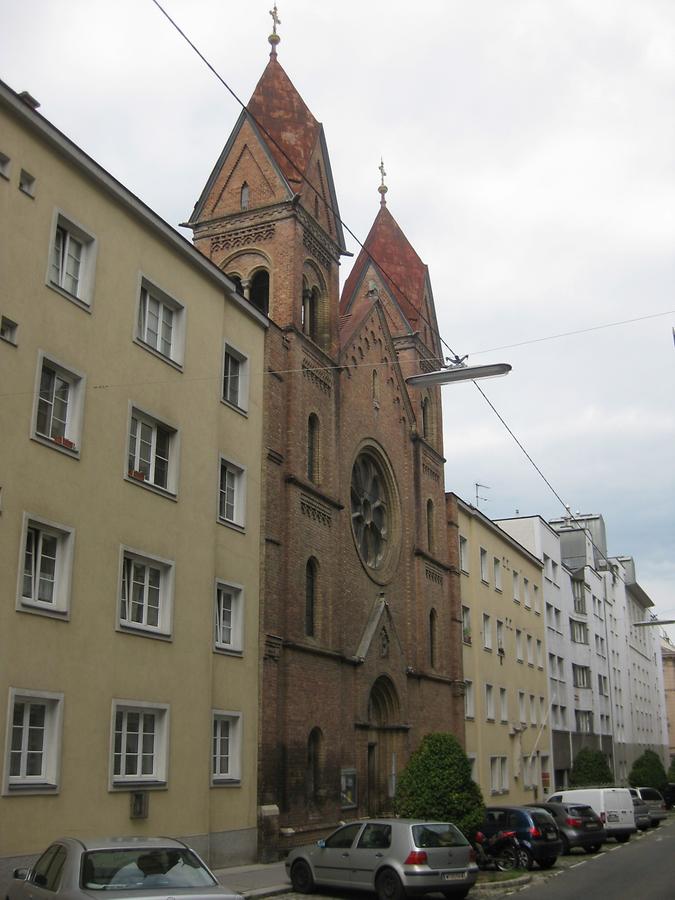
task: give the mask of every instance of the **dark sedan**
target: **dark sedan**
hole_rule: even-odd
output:
[[[589,853],[598,852],[606,839],[606,834],[603,824],[599,817],[591,807],[585,804],[576,804],[549,802],[538,804],[532,804],[529,808],[543,809],[553,817],[559,830],[563,848],[563,854],[569,854],[572,849],[579,847]]]
[[[558,829],[553,818],[545,810],[514,806],[488,806],[486,810],[485,819],[479,830],[488,837],[500,831],[514,831],[521,847],[522,861],[529,870],[535,862],[542,868],[551,868],[562,851],[562,843]]]

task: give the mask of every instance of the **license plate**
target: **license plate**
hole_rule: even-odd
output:
[[[598,824],[596,823],[587,823],[587,829],[596,829],[598,828]]]
[[[546,835],[547,839],[548,840],[556,840],[556,835],[551,833],[550,833]]]
[[[618,813],[613,812],[609,812],[607,816],[607,821],[612,822],[614,822],[619,821],[619,817]]]
[[[443,880],[447,881],[451,881],[466,880],[466,871],[461,873],[445,873],[443,876]]]

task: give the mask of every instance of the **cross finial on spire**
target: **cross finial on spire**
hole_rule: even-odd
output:
[[[381,158],[381,162],[379,167],[378,167],[381,174],[381,183],[379,187],[378,186],[378,191],[381,195],[381,199],[380,203],[382,207],[386,205],[385,193],[386,195],[388,188],[385,184],[384,179],[386,175],[386,170],[385,172],[382,156]]]
[[[270,57],[276,58],[277,55],[276,48],[281,39],[277,32],[277,25],[281,25],[281,21],[278,16],[277,6],[275,1],[273,8],[269,13],[273,21],[273,29],[272,34],[269,35],[268,40],[271,46]]]

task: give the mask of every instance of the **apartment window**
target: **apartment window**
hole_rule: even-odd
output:
[[[490,721],[494,721],[495,717],[494,692],[493,686],[490,684],[485,684],[485,711],[486,719]]]
[[[183,363],[183,330],[185,311],[184,306],[144,278],[140,290],[138,310],[137,337],[144,345],[163,357],[179,365]]]
[[[518,692],[518,708],[519,718],[521,723],[525,723],[527,722],[525,706],[525,695],[524,691],[520,690]]]
[[[468,550],[468,539],[460,535],[459,538],[459,545],[460,567],[462,572],[468,573],[469,569]]]
[[[219,499],[218,516],[220,521],[244,528],[245,521],[245,470],[236,464],[221,458],[220,469]]]
[[[471,644],[472,640],[471,623],[471,612],[469,607],[462,606],[462,623],[463,641],[468,644]]]
[[[572,580],[572,584],[575,612],[582,614],[586,614],[585,586],[583,581]]]
[[[21,552],[20,584],[18,596],[17,608],[50,614],[57,614],[62,616],[68,612],[70,599],[70,588],[74,534],[73,529],[24,514],[23,533]]]
[[[211,778],[214,785],[235,782],[239,782],[241,778],[241,714],[236,712],[213,711],[212,726]]]
[[[216,585],[215,608],[215,648],[219,650],[240,652],[243,648],[243,587],[218,581]]]
[[[539,669],[543,669],[543,648],[541,639],[536,639],[536,664]]]
[[[602,674],[598,674],[598,688],[600,695],[604,696],[608,696],[608,681],[607,676]]]
[[[496,635],[497,649],[500,654],[503,654],[505,649],[504,640],[504,623],[500,620],[496,620]]]
[[[84,392],[84,377],[41,355],[39,361],[39,386],[36,400],[34,437],[72,455],[77,454],[79,450]]]
[[[546,722],[546,702],[544,697],[540,695],[539,700],[539,705],[540,721],[542,725]]]
[[[544,553],[543,556],[543,560],[544,574],[547,579],[551,581],[551,560],[549,556]]]
[[[22,192],[31,197],[35,197],[35,188],[36,180],[34,176],[30,174],[27,170],[21,169],[19,179],[18,187]]]
[[[559,566],[556,562],[552,560],[551,563],[551,575],[553,583],[557,585],[558,583],[558,574]]]
[[[176,493],[176,481],[177,431],[156,419],[134,408],[131,413],[129,432],[127,468],[128,476],[134,481]]]
[[[533,640],[532,636],[528,634],[526,637],[527,659],[528,666],[534,666],[533,647]]]
[[[587,688],[591,686],[591,676],[590,667],[579,665],[573,663],[572,665],[573,683],[574,687]]]
[[[141,555],[129,549],[123,549],[119,622],[120,628],[164,635],[169,635],[171,631],[173,588],[173,566],[171,562]]]
[[[499,690],[500,704],[500,719],[502,723],[509,721],[508,720],[508,696],[506,688],[501,687]]]
[[[535,727],[537,723],[537,718],[536,699],[535,695],[529,695],[530,715],[530,724]]]
[[[494,756],[490,758],[490,768],[491,794],[500,794],[508,791],[508,770],[507,757],[503,756],[498,757]]]
[[[496,590],[501,591],[502,589],[502,579],[501,564],[501,560],[494,556],[493,562],[493,566],[494,584]]]
[[[523,662],[523,640],[521,628],[520,630],[517,627],[515,636],[516,654],[516,658],[518,662]]]
[[[557,657],[558,665],[558,677],[561,682],[565,682],[565,660],[561,657]]]
[[[466,679],[465,684],[464,700],[465,710],[465,717],[473,719],[475,716],[475,707],[474,686],[472,681]]]
[[[575,710],[576,731],[580,733],[591,733],[593,730],[593,714],[589,711]]]
[[[484,548],[480,548],[480,572],[481,580],[486,583],[489,583],[488,562],[488,556],[487,552]]]
[[[576,643],[588,644],[588,630],[585,623],[570,619],[571,640]]]
[[[93,296],[95,257],[95,242],[92,236],[80,226],[58,212],[52,241],[48,282],[50,287],[55,288],[69,299],[74,300],[87,307],[91,304]]]
[[[531,606],[530,587],[530,583],[528,578],[524,578],[523,581],[524,606],[529,609]]]
[[[4,177],[5,179],[9,179],[9,175],[11,166],[11,159],[4,153],[0,152],[0,176]]]
[[[548,657],[549,670],[549,674],[552,679],[557,679],[557,657],[553,654],[549,654]]]
[[[166,783],[167,773],[168,741],[168,706],[125,701],[113,701],[113,725],[112,786],[123,786],[142,783],[162,785]]]
[[[1,316],[0,319],[0,338],[6,342],[15,346],[17,345],[17,339],[18,327],[17,323],[5,316]]]
[[[514,571],[513,574],[513,598],[515,603],[520,603],[520,577],[518,572]]]
[[[244,412],[248,407],[248,358],[230,344],[225,344],[223,368],[223,389],[222,398],[224,402]]]
[[[539,587],[536,585],[532,585],[533,593],[533,605],[534,611],[537,615],[541,615],[541,599],[539,591]]]
[[[11,688],[9,694],[9,723],[7,739],[4,794],[15,791],[54,792],[59,786],[63,694],[20,690]]]
[[[484,648],[492,650],[492,632],[491,617],[484,613],[482,618],[483,624],[483,630]]]

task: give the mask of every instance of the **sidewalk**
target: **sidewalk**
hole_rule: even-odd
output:
[[[256,898],[265,897],[292,891],[290,883],[286,876],[284,861],[267,864],[256,864],[218,869],[213,870],[220,883],[224,886],[247,897]]]

